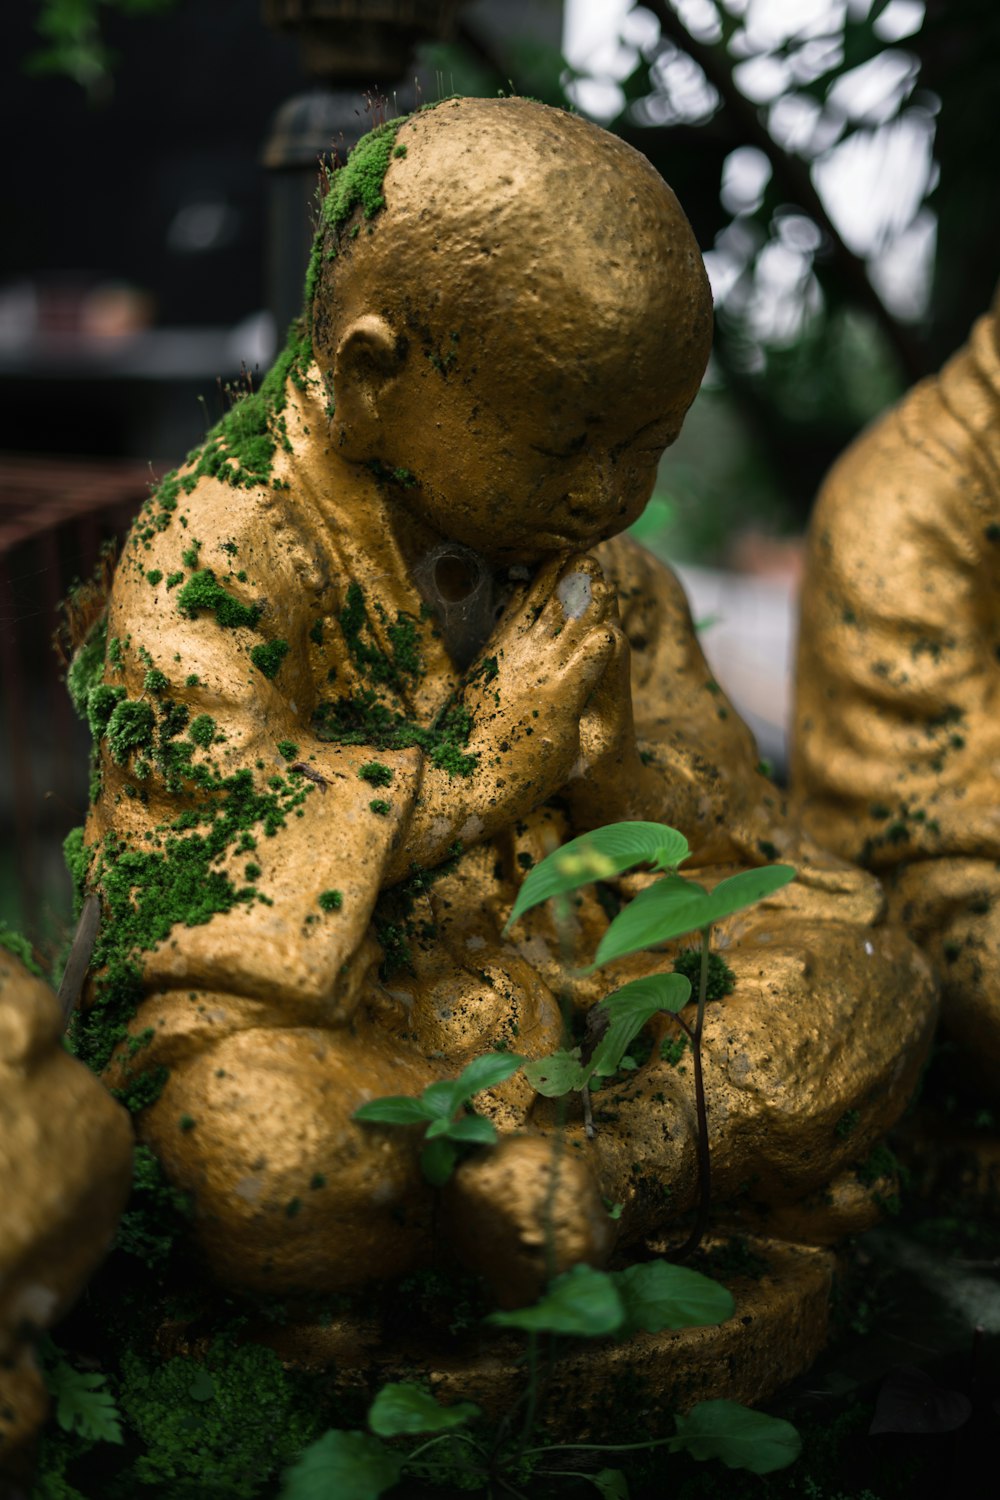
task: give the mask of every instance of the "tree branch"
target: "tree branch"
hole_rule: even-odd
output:
[[[864,260],[848,248],[834,225],[813,184],[807,163],[785,152],[772,137],[756,106],[738,90],[730,68],[716,47],[694,38],[666,0],[641,0],[644,7],[657,17],[663,35],[696,62],[721,98],[739,136],[762,151],[770,163],[774,176],[790,199],[805,211],[828,237],[834,261],[860,304],[865,307],[884,333],[912,383],[928,373],[926,358],[909,332],[893,317],[871,283]]]

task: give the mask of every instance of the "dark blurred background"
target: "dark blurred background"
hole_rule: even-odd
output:
[[[51,638],[66,587],[93,572],[101,546],[121,535],[151,482],[179,461],[221,414],[244,369],[257,384],[298,306],[319,154],[335,146],[342,158],[385,98],[390,114],[448,93],[519,92],[586,112],[645,151],[678,193],[706,255],[717,303],[717,339],[706,383],[637,532],[650,547],[681,565],[695,601],[717,598],[719,615],[755,609],[763,625],[761,678],[785,676],[801,535],[822,473],[863,424],[959,345],[997,282],[996,141],[1000,8],[991,0],[523,0],[157,0],[22,0],[0,12],[4,154],[0,284],[0,921],[22,929],[50,963],[66,938],[70,908],[60,840],[85,815],[87,742],[68,704]],[[701,618],[707,650],[725,654],[725,629]]]

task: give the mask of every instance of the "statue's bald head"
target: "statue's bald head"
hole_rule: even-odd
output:
[[[671,190],[641,154],[590,122],[529,100],[450,100],[410,117],[393,133],[367,139],[333,182],[311,275],[313,348],[335,402],[334,434],[343,457],[415,469],[424,487],[419,496],[438,526],[486,545],[485,497],[458,516],[461,493],[491,494],[490,538],[531,492],[550,499],[559,477],[513,466],[532,452],[549,461],[587,451],[596,458],[583,496],[566,481],[567,524],[539,547],[594,540],[626,525],[652,484],[656,454],[674,438],[699,385],[710,348],[712,309],[707,277],[690,227]],[[623,461],[613,483],[599,476],[630,443],[636,450],[621,498]],[[433,423],[435,453],[425,451],[420,428]],[[519,520],[533,534],[541,525],[525,508]]]
[[[412,116],[398,131],[382,189],[386,207],[367,221],[360,211],[340,233],[331,230],[317,284],[314,305],[314,343],[321,365],[332,366],[338,338],[354,318],[375,311],[430,359],[448,360],[452,332],[476,342],[480,356],[507,364],[529,355],[550,368],[557,388],[577,361],[595,381],[620,380],[624,364],[636,385],[656,384],[674,392],[681,415],[694,396],[704,370],[711,338],[711,300],[700,252],[675,196],[643,156],[609,133],[576,116],[531,101],[516,99],[453,99]]]

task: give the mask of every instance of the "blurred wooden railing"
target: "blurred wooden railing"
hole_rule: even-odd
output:
[[[59,874],[60,844],[66,832],[86,815],[88,738],[71,705],[64,682],[64,669],[51,642],[60,619],[60,604],[74,581],[90,578],[105,542],[122,537],[154,480],[168,468],[127,461],[43,457],[0,453],[0,838],[8,855],[0,869],[0,916],[19,924],[33,943],[50,937],[60,902],[51,892],[68,890]]]

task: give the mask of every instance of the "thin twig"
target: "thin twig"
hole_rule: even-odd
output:
[[[710,926],[701,931],[702,944],[697,1015],[691,1038],[697,1121],[697,1149],[699,1188],[697,1212],[690,1235],[679,1248],[671,1254],[671,1259],[678,1261],[690,1258],[699,1247],[708,1223],[711,1194],[711,1158],[702,1063],[702,1037],[706,1003],[711,930]]]
[[[64,1029],[68,1024],[80,1000],[99,928],[101,913],[99,896],[91,892],[84,900],[80,917],[58,991]]]
[[[870,280],[865,260],[849,249],[836,228],[812,182],[808,164],[783,150],[774,140],[756,106],[740,92],[727,59],[717,46],[695,39],[666,0],[642,0],[644,5],[659,21],[662,34],[696,62],[719,95],[732,120],[737,134],[763,152],[789,198],[805,211],[829,239],[833,258],[861,304],[865,306],[884,332],[912,383],[927,373],[927,362],[907,330],[892,316]]]

